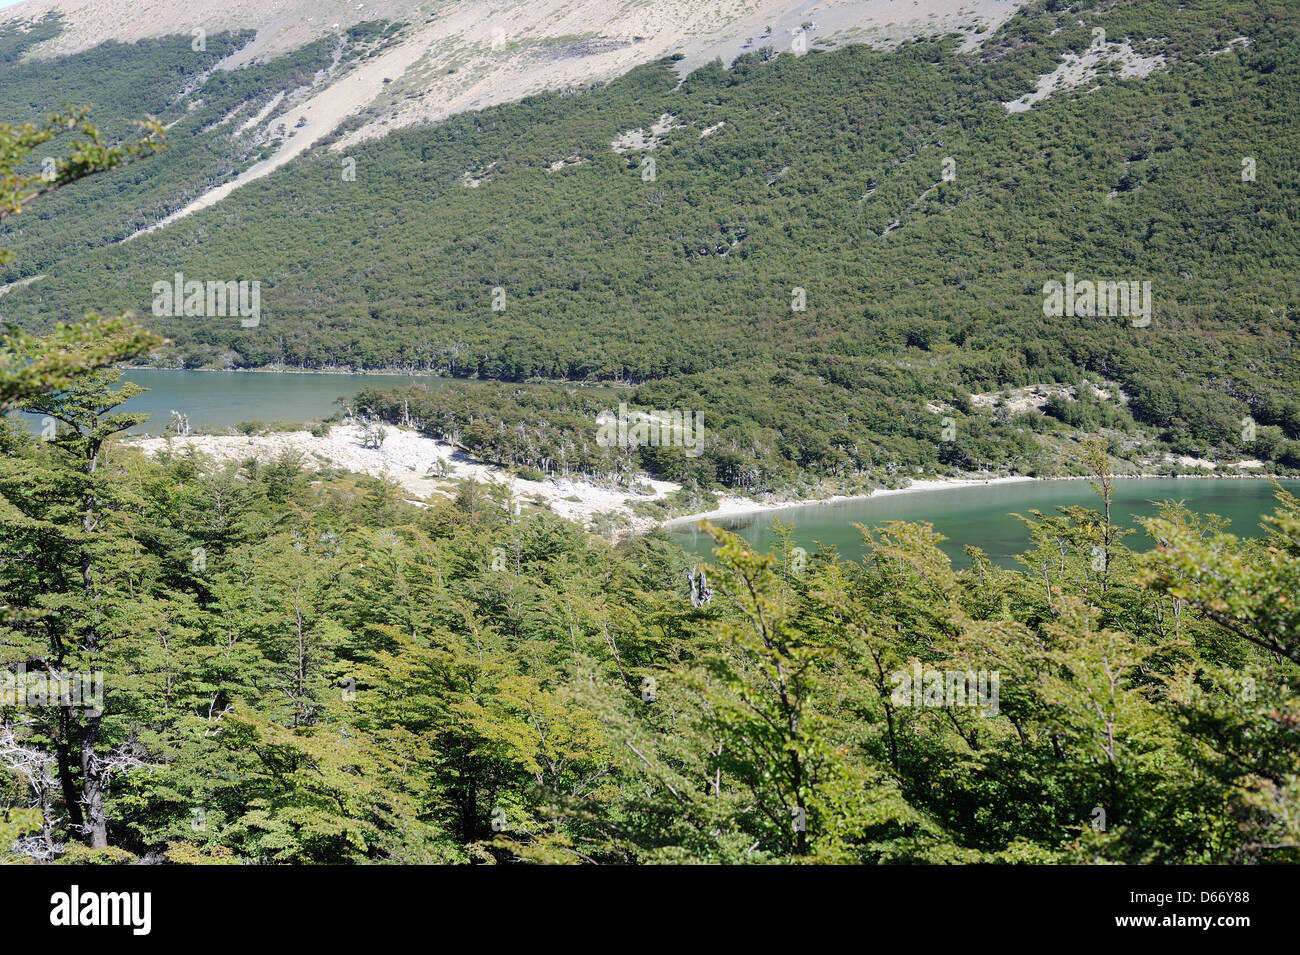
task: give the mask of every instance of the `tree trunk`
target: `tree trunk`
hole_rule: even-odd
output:
[[[61,707],[59,718],[59,736],[57,744],[57,758],[59,781],[65,806],[72,826],[80,828],[84,822],[81,804],[81,795],[74,781],[71,768],[71,749],[74,743],[71,737],[71,730],[69,708]]]
[[[105,800],[108,774],[94,750],[100,728],[100,716],[86,718],[86,727],[82,737],[81,763],[82,775],[82,799],[85,810],[85,827],[89,844],[92,849],[107,848],[107,818]]]

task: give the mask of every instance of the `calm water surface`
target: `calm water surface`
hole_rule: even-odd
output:
[[[968,566],[963,547],[977,545],[1003,566],[1018,566],[1012,558],[1026,549],[1030,540],[1024,526],[1010,514],[1035,509],[1050,513],[1058,506],[1077,504],[1096,507],[1099,501],[1086,481],[1039,481],[916,493],[832,504],[814,504],[716,521],[761,549],[769,548],[775,539],[770,527],[774,517],[795,527],[795,542],[812,552],[833,545],[845,558],[858,559],[864,550],[855,522],[871,526],[890,520],[929,521],[948,539],[942,546],[957,566]],[[122,378],[151,389],[127,402],[122,409],[150,414],[150,420],[132,431],[157,435],[169,424],[171,409],[188,415],[192,429],[222,430],[246,421],[318,421],[337,411],[336,398],[350,398],[363,386],[396,387],[417,383],[434,389],[455,380],[427,377],[308,373],[156,371],[127,371]],[[1231,531],[1244,537],[1261,535],[1260,516],[1273,511],[1273,485],[1267,480],[1142,479],[1117,481],[1112,513],[1117,523],[1136,528],[1135,517],[1153,515],[1163,500],[1181,500],[1197,512],[1218,514],[1231,519]],[[713,542],[690,525],[673,528],[673,536],[689,550],[710,557]],[[1281,482],[1293,493],[1300,493],[1300,479]],[[1129,539],[1135,547],[1145,546],[1136,536]]]
[[[770,527],[773,518],[795,526],[794,541],[812,553],[833,545],[843,557],[858,560],[864,551],[861,533],[852,525],[856,522],[871,527],[891,520],[928,521],[949,540],[940,545],[957,566],[969,566],[963,547],[977,545],[1002,566],[1019,567],[1013,557],[1029,548],[1029,536],[1023,524],[1011,515],[1036,509],[1050,515],[1057,506],[1082,505],[1100,509],[1100,499],[1091,491],[1090,482],[1062,480],[976,486],[829,504],[816,504],[715,521],[761,549],[769,549],[776,539]],[[1146,537],[1134,518],[1155,515],[1164,500],[1180,500],[1197,513],[1215,513],[1231,519],[1230,531],[1240,536],[1261,536],[1260,517],[1273,511],[1275,493],[1271,481],[1256,479],[1228,480],[1155,478],[1118,480],[1112,502],[1112,519],[1139,532],[1125,539],[1136,549],[1146,549]],[[673,537],[690,551],[709,557],[714,542],[691,525],[672,528]],[[1290,493],[1300,493],[1300,479],[1280,482]]]
[[[352,398],[361,387],[395,388],[417,383],[432,388],[444,387],[456,379],[411,376],[308,373],[127,370],[121,381],[131,381],[150,390],[126,402],[119,410],[149,413],[150,419],[129,433],[159,434],[168,426],[172,409],[188,416],[192,430],[222,430],[244,422],[259,421],[269,424],[274,421],[313,422],[327,417],[339,409],[334,403],[338,397]]]

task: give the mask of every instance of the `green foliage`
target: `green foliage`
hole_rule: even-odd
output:
[[[1241,541],[1218,519],[1166,504],[1140,551],[1110,522],[1110,449],[1091,441],[1082,456],[1101,503],[1027,515],[1033,545],[1013,572],[972,549],[970,569],[954,570],[929,524],[866,527],[861,561],[795,551],[787,529],[773,555],[717,530],[714,562],[696,567],[661,530],[612,544],[539,508],[514,514],[504,487],[467,482],[416,507],[387,482],[304,471],[300,457],[217,464],[191,452],[147,459],[117,438],[139,418],[117,410],[133,389],[97,366],[147,340],[117,323],[10,337],[0,369],[0,400],[58,423],[46,441],[5,426],[0,446],[0,668],[39,680],[103,675],[94,700],[0,695],[0,851],[7,861],[339,864],[467,862],[611,863],[1300,862],[1300,617],[1300,502],[1281,491],[1267,540]],[[1136,390],[1137,416],[1198,442],[1220,442],[1243,407],[1254,409],[1279,455],[1295,432],[1290,312],[1262,314],[1293,290],[1292,176],[1277,174],[1250,191],[1205,186],[1245,133],[1269,126],[1260,168],[1293,166],[1296,48],[1290,9],[1239,2],[1189,9],[1148,2],[1087,12],[1114,35],[1159,36],[1182,57],[1169,72],[1009,116],[999,107],[1091,34],[1075,12],[1039,6],[1019,15],[976,56],[953,56],[950,40],[705,67],[679,86],[663,64],[575,97],[544,96],[365,146],[351,193],[320,154],[188,224],[116,249],[68,256],[41,299],[72,308],[91,293],[128,307],[139,276],[173,268],[250,271],[271,246],[295,264],[310,244],[317,274],[285,276],[272,333],[236,340],[217,328],[167,328],[193,356],[239,345],[246,360],[416,365],[498,378],[562,377],[632,383],[631,405],[706,411],[709,453],[693,461],[596,443],[589,425],[627,389],[485,387],[362,392],[357,410],[418,426],[520,470],[626,478],[645,466],[687,482],[669,508],[690,508],[718,484],[762,489],[816,476],[889,481],[908,464],[1026,466],[1036,447],[1013,416],[978,417],[965,392],[1101,372]],[[1099,323],[1071,327],[1033,315],[1042,273],[1122,266],[1128,271],[1192,275],[1161,308],[1159,336]],[[611,135],[665,111],[723,132],[669,140],[652,185],[607,147]],[[19,165],[54,127],[0,127],[9,209],[42,190]],[[294,58],[212,82],[212,109],[255,106]],[[67,181],[132,157],[77,117]],[[1086,395],[1048,408],[1067,427],[1128,423]],[[47,237],[56,260],[92,220],[62,214],[21,239]],[[958,441],[936,442],[927,401],[946,401],[961,418]],[[0,80],[28,69],[8,35],[0,37]],[[465,156],[495,172],[477,191],[457,185]],[[497,283],[512,290],[508,311],[490,319],[479,301]],[[963,155],[958,181],[934,186],[933,159]],[[1253,39],[1247,52],[1197,57],[1240,33]],[[164,40],[153,96],[180,65]],[[593,161],[551,174],[546,163],[577,148]],[[178,253],[193,228],[214,230],[192,259]],[[811,310],[789,314],[789,289],[806,283]],[[245,221],[264,223],[264,249],[248,248]],[[332,319],[317,314],[323,287],[338,290]],[[384,42],[383,26],[352,32],[355,42]]]
[[[86,183],[74,196],[56,192],[32,220],[6,230],[5,243],[18,259],[0,273],[6,281],[46,274],[89,245],[104,246],[119,242],[186,204],[207,187],[228,180],[253,163],[267,145],[253,132],[232,138],[231,134],[281,92],[311,85],[317,71],[330,67],[337,41],[327,37],[280,57],[229,71],[213,67],[253,38],[250,32],[208,34],[203,51],[193,51],[191,36],[170,36],[126,44],[110,42],[68,57],[0,65],[0,117],[13,122],[38,122],[45,113],[63,111],[66,103],[91,103],[108,136],[124,139],[131,134],[137,117],[150,115],[166,126],[170,147],[136,169]],[[366,45],[353,43],[340,52],[340,64],[349,63]],[[33,156],[23,170],[39,176],[42,157]],[[65,134],[52,144],[58,151],[69,137]]]
[[[109,145],[84,108],[72,108],[48,115],[40,123],[0,124],[0,221],[24,211],[29,204],[73,183],[164,149],[162,126],[152,119],[139,123],[143,135],[125,145]],[[56,323],[48,335],[37,340],[17,329],[7,328],[0,340],[0,415],[30,395],[65,387],[75,375],[136,356],[161,343],[162,339],[117,317],[103,318],[89,310],[81,324]],[[41,173],[25,174],[19,168],[35,148],[64,134],[71,134],[66,156],[56,159],[51,156]],[[0,264],[10,260],[12,252],[0,248]]]
[[[18,126],[0,123],[0,223],[9,216],[22,212],[28,204],[69,184],[165,149],[164,132],[161,124],[152,119],[138,122],[141,134],[135,141],[122,145],[109,145],[99,127],[89,121],[89,107],[71,107],[62,112],[47,114],[40,123],[28,122]],[[41,171],[24,175],[18,167],[39,146],[66,135],[70,137],[66,144],[67,154],[60,158],[49,157]],[[0,263],[8,262],[13,256],[12,250],[0,250]]]
[[[13,854],[10,849],[19,838],[39,831],[41,824],[41,811],[35,808],[27,809],[8,808],[0,816],[0,864],[15,864],[26,860]]]
[[[996,569],[977,552],[970,570],[953,570],[930,526],[893,523],[865,532],[869,552],[858,564],[784,545],[769,556],[720,531],[714,565],[704,568],[709,603],[691,605],[685,555],[660,531],[613,546],[540,509],[514,515],[501,488],[466,482],[455,497],[412,507],[379,480],[308,481],[296,461],[216,466],[191,453],[147,460],[111,438],[135,419],[115,412],[114,373],[102,373],[27,404],[69,425],[54,441],[15,438],[1,463],[0,593],[13,613],[0,627],[3,666],[104,672],[103,708],[0,705],[0,741],[24,849],[66,859],[117,861],[153,853],[179,863],[538,862],[1295,862],[1298,749],[1294,620],[1297,501],[1282,493],[1273,539],[1246,543],[1174,505],[1149,525],[1157,549],[1135,553],[1107,517],[1105,456],[1092,456],[1102,506],[1029,517],[1035,543],[1021,572]],[[900,696],[900,680],[914,671],[997,675],[994,699]],[[66,785],[55,771],[62,753],[81,753],[98,775],[72,760]],[[46,765],[48,777],[24,775],[20,766]]]
[[[20,236],[26,272],[47,277],[5,296],[5,312],[34,326],[47,304],[147,309],[152,283],[173,274],[260,277],[270,314],[257,332],[191,318],[153,320],[187,363],[419,369],[462,377],[632,382],[637,406],[698,410],[715,440],[700,461],[657,460],[661,474],[756,491],[795,487],[803,477],[849,489],[889,483],[912,468],[1033,470],[1044,466],[1035,431],[1145,426],[1177,453],[1265,457],[1285,468],[1300,460],[1300,411],[1291,342],[1297,333],[1296,240],[1297,71],[1296,12],[1282,3],[1229,0],[1178,10],[1164,2],[1023,10],[974,54],[954,54],[952,38],[909,43],[889,53],[853,46],[803,57],[750,55],[679,79],[665,61],[577,95],[543,94],[352,147],[356,181],[341,178],[339,154],[321,147],[210,209],[124,246],[84,250],[83,233],[121,235],[86,222],[103,209],[173,209],[196,166],[161,169],[197,149],[224,156],[245,148],[216,120],[242,102],[245,116],[326,51],[303,49],[254,73],[217,71],[169,108],[203,102],[172,131],[182,148],[160,159],[147,195],[121,179],[87,211],[65,208]],[[1030,111],[1010,114],[999,104],[1022,95],[1065,54],[1087,48],[1095,25],[1169,62],[1142,80],[1101,77],[1096,92],[1059,92]],[[1137,330],[1121,320],[1044,317],[1042,284],[1065,274],[1151,279],[1157,304],[1152,327]],[[1017,421],[960,410],[967,393],[1100,376],[1119,381],[1131,403],[1053,405],[1050,420]],[[665,113],[680,124],[654,152],[656,180],[642,181],[639,153],[613,153],[610,140]],[[169,57],[145,47],[112,50],[123,61],[159,63],[153,88],[182,86]],[[1257,450],[1242,446],[1240,422],[1247,416],[1282,433]],[[958,407],[956,441],[938,442],[934,401]],[[104,93],[125,116],[155,104],[107,82]],[[244,159],[202,165],[205,181],[224,181]],[[1258,161],[1258,181],[1240,182],[1242,152]],[[462,174],[495,165],[479,189],[464,188]],[[790,311],[794,287],[807,290],[807,312]],[[551,163],[576,154],[590,161],[552,172]],[[69,77],[92,65],[90,57],[62,64]],[[958,164],[954,181],[939,177],[946,156]],[[491,309],[495,287],[506,289],[505,311]],[[1208,57],[1240,35],[1251,44]]]

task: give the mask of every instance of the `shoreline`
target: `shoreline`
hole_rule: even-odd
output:
[[[705,520],[725,519],[782,510],[809,507],[820,504],[835,504],[873,499],[881,497],[968,487],[1050,480],[1027,476],[1013,475],[987,479],[973,478],[917,478],[904,488],[879,488],[867,494],[835,495],[825,498],[816,498],[769,504],[746,498],[734,497],[724,501],[718,509],[669,519],[658,525],[666,529]]]
[[[1049,477],[1011,475],[992,478],[918,478],[905,488],[880,488],[868,494],[843,495],[769,504],[738,497],[727,499],[715,510],[677,517],[660,522],[657,526],[669,531],[706,520],[718,521],[808,507],[870,500],[895,495],[1031,482],[1074,481],[1090,481],[1096,478],[1083,475],[1068,475]],[[1112,482],[1161,479],[1180,480],[1237,480],[1300,481],[1300,476],[1248,473],[1153,474],[1142,473],[1133,475],[1110,475]]]
[[[734,494],[719,494],[719,506],[709,511],[659,519],[638,511],[637,503],[659,500],[680,489],[678,484],[641,475],[642,490],[606,485],[574,476],[534,481],[516,476],[498,465],[477,460],[445,442],[409,429],[389,425],[386,439],[379,448],[366,448],[361,441],[361,428],[354,422],[331,425],[325,435],[314,435],[305,430],[277,431],[235,435],[129,436],[124,442],[151,456],[168,449],[182,453],[191,448],[219,461],[252,457],[272,459],[287,451],[300,452],[310,470],[325,465],[395,481],[415,501],[453,493],[455,480],[469,478],[505,484],[514,500],[540,503],[559,516],[589,526],[603,514],[613,514],[624,523],[617,536],[635,536],[659,527],[670,532],[706,520],[725,524],[728,520],[767,514],[780,517],[780,512],[818,505],[832,505],[907,494],[1045,481],[1093,480],[1084,474],[1053,477],[1014,475],[951,477],[917,477],[904,487],[876,489],[872,492],[780,501],[766,501]],[[1113,476],[1116,481],[1168,478],[1183,479],[1213,479],[1300,480],[1271,474],[1247,473],[1148,474]]]
[[[115,365],[117,369],[125,373],[132,372],[236,374],[299,375],[317,375],[367,377],[401,377],[423,379],[449,383],[496,384],[508,386],[531,385],[548,385],[587,388],[629,389],[636,386],[624,382],[578,381],[566,379],[538,379],[519,382],[492,378],[477,378],[450,376],[421,371],[408,371],[394,368],[372,369],[349,369],[333,367],[319,369],[258,367],[221,369],[215,368],[164,368],[136,365]]]
[[[605,486],[572,477],[534,481],[512,474],[505,468],[473,458],[453,445],[408,428],[386,425],[386,436],[378,447],[364,445],[361,425],[352,421],[331,425],[323,436],[306,431],[274,431],[245,435],[127,436],[122,443],[151,457],[166,452],[186,454],[191,448],[218,463],[252,457],[270,461],[287,452],[301,454],[301,463],[313,472],[325,466],[386,479],[397,484],[412,503],[425,503],[431,496],[453,497],[458,479],[471,479],[502,485],[517,504],[540,503],[559,516],[586,525],[601,513],[614,512],[627,517],[634,533],[652,528],[655,522],[632,512],[634,502],[663,498],[680,487],[672,482],[643,478],[648,490],[641,492]]]

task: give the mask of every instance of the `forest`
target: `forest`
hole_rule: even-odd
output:
[[[916,42],[888,55],[856,48],[699,71],[678,88],[661,65],[592,91],[485,111],[386,139],[357,154],[392,164],[367,180],[372,207],[326,179],[326,155],[241,190],[231,205],[106,255],[101,238],[138,214],[98,208],[157,163],[216,163],[180,124],[100,125],[78,108],[0,124],[0,257],[10,277],[51,274],[4,297],[7,313],[34,318],[0,334],[0,861],[9,864],[1249,864],[1300,863],[1300,500],[1280,486],[1262,538],[1170,501],[1135,534],[1111,520],[1116,438],[1141,423],[1213,447],[1189,422],[1227,427],[1248,408],[1284,451],[1297,435],[1291,312],[1266,314],[1293,290],[1292,175],[1268,174],[1248,193],[1212,171],[1238,169],[1240,123],[1263,170],[1293,167],[1295,10],[1259,3],[1115,4],[1095,16],[1196,53],[1245,33],[1251,47],[1010,118],[999,107],[1080,37],[1073,9],[1054,0],[1020,15],[976,57],[954,57],[949,41]],[[358,361],[377,363],[449,363],[494,385],[361,392],[356,409],[408,422],[512,466],[619,476],[647,466],[703,488],[789,480],[878,457],[882,475],[963,452],[1021,466],[1045,447],[1028,439],[1034,428],[1112,431],[1055,448],[1094,487],[1096,503],[1021,515],[1032,543],[1011,571],[970,547],[970,568],[954,569],[929,523],[863,525],[862,559],[783,545],[765,554],[717,527],[710,561],[690,557],[661,529],[612,541],[477,480],[414,503],[394,484],[282,457],[218,463],[189,451],[146,457],[121,437],[137,421],[122,364],[237,351],[240,361]],[[279,313],[247,340],[133,316],[128,288],[199,227],[213,232],[183,263],[187,274],[267,275],[267,255],[297,263],[301,242],[338,243],[284,284]],[[1139,273],[1196,275],[1160,308],[1155,328],[1051,325],[1040,309],[1041,268],[1115,274],[1116,261]],[[611,395],[590,381],[651,407],[702,407],[724,439],[697,460],[574,440]],[[614,154],[548,176],[521,158],[598,143],[633,114],[665,112],[740,128],[665,150],[650,184]],[[1132,414],[1088,396],[1054,399],[1042,421],[979,415],[966,392],[1043,379],[1069,383],[1102,373],[1132,389]],[[971,158],[904,227],[884,235],[892,216],[949,152]],[[930,401],[944,400],[986,446],[935,441]],[[1113,181],[1124,156],[1138,178],[1127,211],[1083,199]],[[864,183],[813,171],[873,171],[879,201],[815,205],[827,190],[853,195]],[[454,155],[499,163],[477,191],[456,185]],[[315,229],[321,196],[364,230]],[[473,316],[479,293],[506,287],[506,311]],[[0,77],[19,69],[13,38],[0,38]],[[314,290],[332,289],[335,323],[314,314]],[[440,314],[435,349],[417,352],[427,315]],[[422,218],[415,181],[444,212]],[[18,410],[50,423],[35,432],[8,414]],[[299,188],[319,201],[276,211]],[[809,310],[785,311],[803,281]]]
[[[692,564],[661,530],[614,545],[536,507],[514,514],[498,488],[466,482],[454,498],[417,507],[379,480],[305,472],[295,459],[212,468],[191,453],[153,461],[110,440],[133,416],[116,414],[118,371],[100,371],[23,402],[68,426],[54,442],[7,428],[0,443],[0,670],[20,675],[0,701],[0,851],[12,861],[226,863],[896,863],[1011,862],[1230,863],[1299,861],[1300,501],[1280,490],[1269,537],[1246,541],[1224,531],[1222,522],[1169,504],[1138,543],[1107,522],[1105,456],[1094,448],[1098,507],[1025,515],[1034,540],[1020,571],[1000,570],[975,551],[970,570],[953,570],[930,525],[893,523],[863,530],[870,552],[858,563],[831,554],[757,553],[723,531],[705,573],[711,600],[691,601]],[[83,706],[56,704],[48,674],[99,674],[99,696]],[[955,675],[983,691],[955,702],[932,683]]]
[[[297,161],[162,231],[113,245],[139,225],[192,199],[194,180],[214,185],[263,153],[212,124],[237,103],[245,116],[330,56],[322,44],[261,65],[255,74],[212,72],[199,87],[201,105],[165,93],[198,82],[188,46],[163,56],[121,45],[69,57],[60,76],[91,75],[106,56],[142,74],[128,86],[105,80],[84,93],[114,119],[152,112],[169,121],[174,150],[87,185],[97,201],[78,205],[59,196],[3,236],[18,254],[5,279],[41,278],[0,299],[2,317],[36,330],[53,314],[130,309],[174,344],[154,357],[160,367],[392,368],[500,381],[621,384],[638,405],[701,412],[714,441],[695,469],[700,480],[760,493],[828,483],[844,490],[887,484],[918,468],[1066,474],[1071,456],[1043,450],[1033,431],[1077,432],[1089,409],[1028,418],[971,413],[968,395],[1040,383],[1112,382],[1124,397],[1107,407],[1114,455],[1147,460],[1166,452],[1228,460],[1259,458],[1279,472],[1300,466],[1296,204],[1300,73],[1295,6],[1263,0],[1028,5],[975,52],[956,53],[957,38],[923,39],[886,52],[859,45],[789,57],[764,48],[679,79],[670,62],[648,65],[605,85],[476,111],[334,152],[332,135]],[[151,316],[152,283],[178,272],[195,277],[261,281],[266,316],[255,330],[224,320]],[[1166,63],[1139,80],[1104,70],[1091,90],[1056,94],[1025,113],[1005,110],[1064,54],[1087,49],[1096,29]],[[1042,288],[1070,273],[1153,282],[1155,307],[1149,328],[1111,317],[1045,317]],[[0,84],[0,113],[17,118],[56,106],[69,84],[41,83],[48,66],[20,64],[25,85]],[[653,152],[614,152],[615,137],[669,115],[671,128]],[[344,44],[357,57],[388,34],[379,27]],[[957,421],[954,442],[936,442],[941,406]],[[528,412],[502,406],[481,409],[505,420]]]

